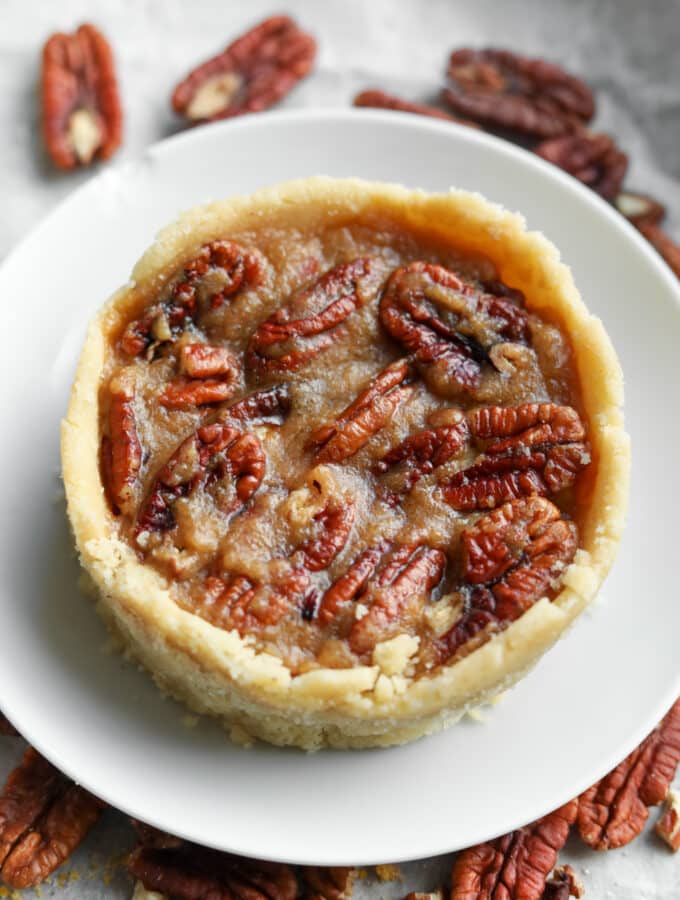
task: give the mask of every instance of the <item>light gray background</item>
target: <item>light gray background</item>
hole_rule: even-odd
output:
[[[219,50],[246,27],[272,12],[290,11],[318,37],[320,49],[316,70],[283,104],[289,107],[345,107],[357,91],[375,85],[416,100],[432,101],[442,80],[448,50],[465,44],[505,46],[558,61],[587,79],[598,96],[597,128],[613,133],[631,157],[627,186],[656,195],[669,206],[668,230],[680,240],[680,3],[675,0],[581,0],[557,2],[550,0],[364,0],[291,0],[279,6],[268,0],[251,0],[247,3],[167,0],[61,0],[60,4],[23,0],[0,0],[0,259],[57,202],[90,177],[96,169],[67,175],[54,173],[38,141],[37,84],[40,48],[52,30],[70,30],[84,20],[98,24],[111,40],[117,60],[125,114],[125,143],[117,158],[134,158],[143,148],[179,129],[167,102],[173,85],[193,65]],[[582,848],[574,838],[563,855],[582,874],[590,900],[675,900],[680,897],[680,862],[649,832],[628,848],[599,856]],[[110,812],[67,868],[42,888],[42,897],[87,898],[126,898],[132,888],[122,868],[122,857],[133,841],[123,816]],[[446,857],[402,867],[404,882],[374,885],[370,879],[359,881],[357,896],[400,898],[410,890],[430,890],[446,878],[450,860]],[[20,755],[21,741],[0,738],[0,776],[6,772]],[[416,828],[428,810],[404,810],[404,828]],[[579,739],[567,730],[555,740]]]

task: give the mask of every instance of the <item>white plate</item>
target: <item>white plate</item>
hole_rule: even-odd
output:
[[[0,705],[28,739],[63,770],[115,806],[174,833],[226,850],[287,861],[323,864],[362,864],[422,857],[462,847],[521,826],[577,794],[623,758],[662,715],[680,691],[678,661],[677,539],[679,418],[677,412],[680,315],[677,284],[655,254],[613,210],[573,180],[519,149],[469,129],[395,113],[347,112],[268,114],[192,131],[152,148],[139,163],[111,167],[78,191],[26,239],[0,269],[0,291],[5,331],[0,367],[3,389],[0,452],[3,515],[0,530]],[[604,320],[627,373],[627,421],[634,447],[631,517],[619,558],[598,604],[489,715],[487,725],[467,722],[437,736],[394,750],[309,754],[265,748],[246,750],[231,746],[220,729],[207,721],[188,729],[183,708],[161,698],[148,677],[105,651],[106,635],[90,605],[76,590],[78,571],[60,499],[58,432],[87,319],[127,275],[158,229],[190,205],[294,177],[320,174],[390,180],[437,191],[454,185],[476,190],[524,215],[560,247],[588,306]]]

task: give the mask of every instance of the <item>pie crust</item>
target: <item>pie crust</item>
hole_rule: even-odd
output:
[[[528,231],[523,218],[473,193],[455,190],[435,195],[385,183],[313,177],[193,209],[162,231],[134,268],[131,281],[110,299],[89,327],[62,432],[62,461],[69,516],[81,560],[97,591],[99,611],[125,651],[150,671],[160,688],[198,712],[217,717],[232,729],[278,745],[294,745],[311,751],[322,747],[348,748],[395,745],[436,731],[516,682],[563,633],[594,598],[613,561],[623,529],[628,496],[629,440],[622,422],[623,383],[618,360],[601,322],[588,312],[557,249],[540,233]],[[129,544],[117,537],[100,475],[98,397],[111,325],[131,306],[131,287],[152,288],[204,243],[262,224],[313,231],[330,220],[358,224],[376,215],[387,215],[407,232],[434,231],[464,252],[490,258],[505,283],[522,286],[528,310],[556,316],[571,342],[594,466],[590,500],[580,520],[579,550],[563,576],[558,595],[541,598],[512,624],[463,658],[414,679],[404,672],[411,649],[406,635],[382,645],[373,664],[344,669],[319,668],[294,676],[279,657],[257,650],[249,639],[218,628],[174,603],[165,580],[157,570],[142,563]]]

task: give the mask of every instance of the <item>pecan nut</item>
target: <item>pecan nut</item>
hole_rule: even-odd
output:
[[[192,122],[212,121],[267,109],[281,99],[303,78],[310,72],[316,55],[316,43],[313,37],[300,29],[293,20],[286,16],[274,16],[263,21],[233,42],[221,53],[192,70],[175,89],[172,98],[172,106],[176,112]]]
[[[461,852],[453,864],[450,899],[455,900],[541,900],[547,877],[554,867],[559,852],[566,842],[570,828],[576,816],[577,801],[573,800],[559,809],[529,825],[489,842],[477,845]]]
[[[408,437],[385,454],[374,466],[375,473],[382,474],[398,464],[405,468],[404,490],[408,491],[424,476],[429,474],[455,457],[465,445],[469,432],[466,418],[460,410],[447,409],[436,413],[431,418],[432,427],[421,431]]]
[[[266,459],[259,439],[251,432],[242,433],[238,428],[227,424],[214,423],[202,426],[182,442],[159,473],[139,514],[136,529],[137,540],[141,547],[145,542],[143,535],[171,530],[177,524],[172,506],[176,500],[232,481],[236,496],[228,501],[218,501],[224,515],[235,514],[245,505],[261,484],[266,468]]]
[[[238,897],[244,900],[296,900],[298,893],[298,883],[293,869],[286,865],[233,856],[186,842],[180,841],[169,846],[137,845],[128,859],[128,871],[149,890],[161,892],[174,900],[233,900]]]
[[[596,134],[583,129],[573,134],[565,135],[542,142],[535,149],[536,154],[567,172],[608,200],[612,200],[618,195],[628,167],[628,157],[617,146],[612,138],[605,134]]]
[[[637,223],[638,229],[657,251],[661,255],[677,278],[680,279],[680,245],[674,243],[664,230],[656,224],[646,221]]]
[[[242,634],[255,627],[276,625],[286,615],[297,609],[308,620],[315,617],[321,594],[312,584],[311,575],[329,567],[347,543],[355,520],[355,506],[341,497],[331,497],[311,518],[312,535],[298,545],[287,560],[276,559],[273,577],[268,584],[255,585],[243,575],[206,578],[205,590],[200,609],[203,617],[223,628],[235,628]]]
[[[382,325],[391,336],[413,354],[417,365],[434,387],[447,393],[473,392],[480,384],[483,364],[491,364],[489,351],[500,342],[526,342],[528,338],[528,322],[526,313],[507,296],[494,296],[465,283],[454,273],[438,265],[422,262],[415,262],[392,272],[381,298],[379,314]]]
[[[591,119],[595,110],[593,96],[587,85],[560,67],[541,59],[530,59],[502,49],[489,49],[477,50],[462,47],[451,54],[448,67],[449,85],[442,90],[442,97],[455,113],[490,127],[538,138],[547,138],[565,134]]]
[[[627,191],[621,191],[614,199],[614,205],[621,214],[637,227],[643,223],[654,225],[659,225],[666,215],[666,210],[665,206],[649,195]]]
[[[352,626],[348,638],[351,649],[360,655],[369,652],[380,642],[404,630],[418,618],[432,591],[442,579],[446,563],[446,556],[441,550],[423,545],[407,544],[395,550],[378,576],[368,584],[361,597],[362,601],[372,596],[372,601],[367,613]]]
[[[473,465],[454,474],[442,488],[443,498],[457,510],[470,510],[492,508],[504,502],[526,496],[555,493],[571,485],[579,471],[590,462],[584,427],[577,412],[573,408],[550,403],[530,403],[514,407],[485,407],[472,412],[469,417],[470,431],[475,438],[486,443],[484,452]]]
[[[583,885],[572,868],[569,864],[557,867],[550,879],[546,883],[545,889],[541,900],[568,900],[571,896],[579,900],[584,896],[584,889]]]
[[[676,852],[680,849],[680,794],[671,790],[666,799],[665,807],[663,813],[654,826],[655,833],[666,842],[670,849]]]
[[[130,514],[134,507],[136,496],[136,489],[143,456],[141,444],[137,432],[134,405],[134,389],[130,381],[119,377],[113,379],[109,386],[110,397],[109,422],[109,435],[104,435],[101,444],[102,471],[104,484],[114,511],[118,513]]]
[[[300,895],[303,900],[344,900],[351,896],[355,870],[349,867],[333,867],[305,866],[300,869],[301,882],[302,880]]]
[[[456,598],[460,606],[460,616],[451,629],[436,642],[438,662],[448,659],[462,649],[469,653],[487,637],[518,618],[553,586],[573,558],[577,548],[577,530],[574,524],[562,518],[559,509],[544,498],[533,497],[507,503],[483,517],[463,531],[462,585]]]
[[[104,35],[91,24],[83,24],[71,35],[58,33],[50,36],[43,49],[41,84],[42,96],[42,129],[46,148],[55,165],[66,170],[91,163],[95,156],[107,160],[121,144],[123,116],[119,96],[112,51]]]
[[[17,768],[10,773],[0,798],[0,875],[7,884],[16,888],[27,888],[39,884],[66,860],[81,842],[98,819],[104,804],[65,777],[33,749],[29,747]]]
[[[335,619],[342,608],[360,598],[384,555],[390,549],[391,545],[389,541],[383,541],[378,545],[368,548],[361,553],[345,573],[336,580],[327,590],[323,596],[318,611],[319,620],[326,625]]]
[[[331,499],[313,518],[317,534],[300,545],[293,556],[294,561],[310,572],[317,572],[326,569],[343,549],[349,537],[355,518],[355,508],[352,503],[339,501]]]
[[[198,311],[199,304],[211,309],[217,309],[240,291],[260,284],[264,276],[264,267],[261,256],[229,240],[216,240],[204,245],[193,259],[185,265],[179,277],[174,282],[165,301],[150,307],[141,318],[128,324],[120,340],[120,348],[130,356],[137,356],[143,353],[152,354],[156,347],[175,338]]]
[[[321,427],[311,435],[306,447],[315,449],[317,462],[337,463],[354,455],[367,443],[369,439],[387,424],[403,401],[411,394],[412,388],[408,383],[410,377],[409,366],[405,361],[400,360],[383,369],[367,387],[339,415],[333,424]]]
[[[578,822],[579,833],[586,844],[597,851],[621,847],[633,840],[642,830],[649,814],[648,807],[659,804],[665,799],[680,758],[680,700],[677,700],[665,718],[637,748],[611,772],[581,795],[579,799]]]
[[[215,626],[223,628],[239,627],[243,628],[252,623],[247,619],[248,613],[248,607],[255,594],[255,588],[252,582],[246,577],[242,575],[231,575],[226,577],[210,576],[205,580],[203,593],[195,610],[205,619]]]
[[[407,112],[464,124],[469,127],[478,128],[479,126],[470,121],[458,118],[434,106],[404,100],[400,98],[380,90],[369,89],[357,94],[352,104],[357,107],[379,108]]]
[[[212,404],[226,401],[240,388],[241,376],[241,368],[237,355],[225,347],[218,347],[197,343],[188,343],[181,346],[179,363],[182,376],[169,382],[159,396],[159,403],[167,408],[176,409]]]
[[[290,394],[286,384],[278,384],[269,389],[251,393],[232,404],[223,412],[221,418],[241,423],[274,424],[281,425],[291,408]]]
[[[295,370],[332,345],[341,335],[339,327],[356,309],[362,306],[376,294],[382,270],[379,260],[367,256],[336,266],[325,273],[310,287],[297,292],[288,304],[275,312],[259,326],[252,336],[248,346],[247,363],[257,373],[281,372]]]

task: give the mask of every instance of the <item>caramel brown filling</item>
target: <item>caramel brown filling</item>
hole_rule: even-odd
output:
[[[143,561],[166,577],[175,602],[219,627],[250,636],[259,648],[280,656],[295,674],[320,666],[343,668],[371,662],[393,638],[407,648],[408,671],[419,675],[466,653],[523,613],[539,597],[553,594],[578,545],[576,485],[590,458],[569,341],[559,326],[526,310],[521,285],[504,285],[488,260],[470,258],[423,236],[407,235],[386,222],[383,227],[334,227],[313,235],[291,230],[237,234],[205,246],[153,290],[140,290],[110,329],[107,363],[100,393],[102,476],[118,531]]]

